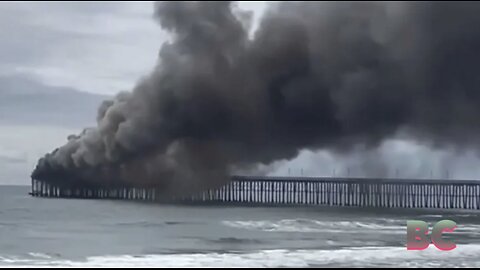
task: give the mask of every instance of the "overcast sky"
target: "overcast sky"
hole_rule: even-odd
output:
[[[152,2],[25,2],[0,4],[0,31],[2,35],[0,42],[0,74],[26,74],[50,85],[75,86],[78,90],[104,94],[114,94],[120,90],[130,90],[139,78],[151,71],[157,59],[158,50],[167,36],[152,18],[153,11]],[[260,14],[264,8],[264,3],[240,2],[240,6]]]
[[[132,89],[138,79],[149,72],[155,64],[160,46],[168,37],[152,18],[152,2],[1,2],[0,7],[0,83],[0,184],[27,184],[32,169],[36,162],[43,154],[64,143],[69,134],[78,133],[86,126],[95,124],[95,109],[101,101],[119,91]],[[292,161],[280,161],[263,169],[272,174],[337,175],[355,175],[369,167],[368,162],[378,162],[379,154],[385,161],[396,160],[385,165],[385,172],[369,172],[373,174],[391,174],[399,171],[400,176],[418,175],[439,177],[447,174],[459,178],[475,178],[480,175],[480,171],[477,167],[478,158],[472,153],[456,155],[454,160],[448,150],[440,151],[409,143],[390,141],[383,146],[380,152],[372,152],[372,161],[355,159],[355,154],[342,157],[333,157],[327,153],[303,151],[299,158]],[[261,15],[266,6],[265,2],[240,2],[240,7],[254,11],[256,19]],[[75,108],[60,106],[67,100],[74,100]]]

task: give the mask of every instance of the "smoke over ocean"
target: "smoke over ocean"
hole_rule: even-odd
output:
[[[374,149],[384,141],[398,136],[412,139],[435,148],[452,147],[456,149],[477,148],[480,131],[480,52],[480,4],[467,2],[366,2],[276,3],[268,8],[253,35],[249,35],[252,16],[229,2],[159,2],[154,5],[154,16],[162,28],[170,33],[172,38],[161,47],[156,68],[140,81],[132,91],[119,93],[114,99],[105,101],[98,110],[97,125],[69,138],[67,143],[41,158],[31,177],[55,182],[69,181],[105,185],[157,186],[168,192],[191,190],[226,182],[232,172],[253,168],[258,164],[269,164],[277,160],[294,158],[302,149],[325,150],[335,153],[348,153],[360,144],[366,149]]]

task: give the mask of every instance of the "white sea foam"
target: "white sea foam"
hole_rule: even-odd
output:
[[[53,258],[51,256],[46,254],[40,253],[30,252],[32,253],[27,253],[31,256],[37,258],[45,259],[49,259]]]
[[[165,254],[138,256],[127,255],[119,256],[104,256],[90,257],[83,261],[55,260],[25,260],[0,257],[0,265],[16,267],[36,266],[55,267],[299,267],[322,266],[341,266],[364,267],[372,266],[403,267],[476,267],[480,266],[478,255],[480,251],[480,245],[462,245],[451,251],[440,251],[433,247],[423,251],[408,251],[403,247],[381,247],[353,248],[333,250],[264,250],[248,253],[225,253],[189,254]]]
[[[402,221],[396,220],[396,223],[392,220],[375,223],[375,221],[371,222],[345,221],[322,221],[310,219],[284,219],[275,221],[273,220],[235,220],[223,221],[222,224],[226,226],[242,229],[251,230],[270,232],[292,232],[313,233],[317,232],[330,233],[359,233],[367,231],[375,231],[376,233],[393,234],[406,234],[406,221]],[[472,224],[458,224],[455,233],[459,233],[480,234],[480,225]],[[405,222],[404,226],[399,224]]]
[[[443,216],[444,215],[436,214],[428,214],[426,215],[421,215],[421,217],[429,217],[438,218],[442,218]]]
[[[251,230],[256,230],[272,232],[319,232],[344,233],[352,233],[364,230],[374,230],[380,233],[404,233],[407,225],[403,226],[388,224],[381,224],[361,222],[345,221],[322,221],[307,219],[282,219],[284,220],[273,221],[269,220],[245,221],[223,221],[222,224],[232,227],[237,228]]]

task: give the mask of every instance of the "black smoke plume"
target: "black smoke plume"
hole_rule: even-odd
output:
[[[347,152],[359,143],[371,149],[399,133],[436,146],[477,147],[480,131],[480,3],[471,2],[325,2],[281,3],[269,6],[252,38],[248,28],[250,16],[228,2],[161,2],[154,5],[155,20],[172,35],[172,41],[162,44],[157,67],[130,92],[118,94],[113,100],[105,101],[98,111],[97,126],[69,138],[68,143],[41,159],[33,173],[34,178],[57,182],[71,181],[88,184],[111,185],[155,186],[169,192],[191,190],[221,183],[235,170],[295,157],[302,148]]]

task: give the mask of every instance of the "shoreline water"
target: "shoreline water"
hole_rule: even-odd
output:
[[[338,207],[254,207],[218,205],[163,205],[141,202],[125,201],[33,198],[27,195],[28,186],[20,187],[0,187],[0,267],[46,266],[51,267],[69,266],[74,267],[112,266],[130,267],[150,266],[181,267],[316,267],[336,267],[351,266],[355,267],[440,266],[480,266],[480,261],[476,256],[480,250],[480,211],[444,211],[437,209],[377,209]],[[459,248],[449,252],[440,251],[432,246],[426,250],[414,252],[406,250],[406,221],[410,219],[420,219],[432,224],[443,219],[454,219],[458,224],[458,229],[451,235]]]

